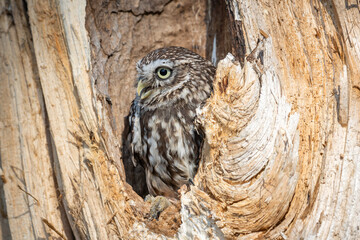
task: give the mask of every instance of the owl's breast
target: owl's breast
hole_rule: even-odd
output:
[[[162,108],[151,111],[144,111],[139,118],[139,133],[141,136],[141,141],[136,143],[147,174],[149,191],[157,195],[164,191],[163,189],[170,187],[172,192],[177,189],[182,185],[188,182],[189,178],[193,178],[196,172],[199,147],[198,136],[193,122],[195,115],[195,110],[184,108],[179,109],[177,106],[172,107]]]

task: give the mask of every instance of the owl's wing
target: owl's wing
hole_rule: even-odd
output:
[[[204,146],[205,131],[201,123],[201,121],[199,118],[199,114],[201,110],[204,106],[208,97],[210,97],[210,94],[209,94],[206,99],[203,100],[198,107],[194,107],[195,109],[196,115],[194,121],[193,120],[194,126],[194,137],[195,143],[198,149],[198,153],[196,161],[197,166],[202,155],[203,146]],[[210,84],[211,89],[212,91],[212,84]]]
[[[196,160],[196,165],[198,166],[202,153],[203,148],[204,140],[205,135],[204,130],[200,123],[199,122],[195,120],[194,123],[195,123],[194,128],[194,137],[195,143],[198,149],[198,154]]]
[[[146,180],[145,171],[140,160],[139,154],[135,152],[134,143],[135,142],[134,136],[136,137],[135,131],[136,119],[136,103],[133,102],[128,116],[124,118],[124,124],[125,126],[122,137],[123,142],[122,147],[122,155],[124,167],[126,175],[126,181],[132,186],[134,191],[142,197],[144,198],[149,193],[146,184]]]
[[[135,101],[133,101],[131,106],[129,116],[125,117],[124,124],[124,129],[122,138],[123,138],[122,156],[124,161],[128,161],[131,160],[135,168],[139,162],[139,160],[137,156],[137,154],[135,154],[134,146],[133,141],[134,143],[134,137],[136,137],[136,131],[134,131],[136,127],[136,117],[137,119],[136,112],[136,105]]]

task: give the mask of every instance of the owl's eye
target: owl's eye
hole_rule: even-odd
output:
[[[160,67],[156,69],[156,73],[159,79],[164,80],[170,77],[172,71],[171,70],[171,69],[164,67]]]

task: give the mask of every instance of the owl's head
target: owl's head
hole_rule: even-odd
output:
[[[138,101],[144,105],[150,106],[155,104],[169,102],[182,98],[186,98],[187,95],[193,94],[200,89],[204,90],[204,95],[210,93],[211,89],[211,84],[215,69],[211,62],[207,61],[197,54],[187,49],[180,47],[169,47],[165,48],[162,48],[152,51],[137,63],[137,95]]]

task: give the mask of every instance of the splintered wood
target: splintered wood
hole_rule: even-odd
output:
[[[230,54],[219,63],[214,84],[214,92],[203,109],[199,109],[199,121],[204,127],[206,138],[198,173],[190,189],[181,188],[181,205],[171,206],[162,213],[159,220],[150,222],[144,217],[149,210],[149,205],[142,200],[125,181],[125,174],[117,131],[122,129],[122,123],[115,129],[112,114],[120,118],[127,112],[132,94],[132,80],[135,70],[128,70],[144,53],[156,47],[182,44],[204,54],[205,30],[206,1],[111,1],[84,1],[11,0],[0,2],[0,159],[1,215],[1,234],[4,239],[43,239],[47,238],[86,239],[360,239],[360,65],[360,13],[357,1],[279,1],[275,4],[260,0],[227,0],[226,4],[236,29],[234,50],[241,50],[244,59],[241,66]],[[117,99],[107,97],[107,86],[111,86],[110,96],[121,96]]]
[[[204,215],[208,221],[213,223],[213,231],[218,228],[227,237],[234,237],[240,234],[273,228],[283,218],[287,211],[293,196],[298,178],[297,166],[299,138],[297,129],[298,113],[290,114],[291,107],[282,94],[279,80],[275,72],[270,69],[262,75],[255,72],[253,63],[245,62],[243,70],[230,54],[219,63],[214,84],[214,93],[200,113],[200,120],[204,126],[206,133],[205,153],[196,178],[197,187],[193,187],[191,192],[185,194],[182,199],[185,209],[189,209],[187,214],[183,214],[185,224],[181,227],[186,227],[186,221],[195,221],[200,225],[204,225]],[[210,228],[204,226],[203,231]]]

